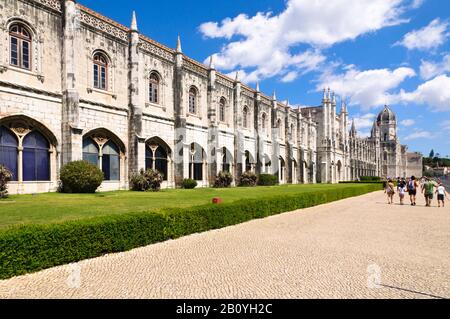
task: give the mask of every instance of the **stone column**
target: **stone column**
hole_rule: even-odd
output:
[[[79,46],[78,31],[79,25],[76,2],[72,0],[64,0],[63,31],[64,35],[62,40],[63,44],[62,82],[62,116],[61,127],[62,131],[61,148],[61,152],[62,166],[70,162],[82,159],[82,131],[79,127],[79,95],[76,88],[76,84],[77,72],[76,67],[78,63],[76,56],[76,51]]]
[[[181,39],[178,37],[175,55],[175,74],[173,92],[174,98],[175,132],[174,171],[174,179],[177,186],[181,184],[184,179],[189,177],[190,146],[187,142],[186,117],[186,109],[184,106],[185,101],[184,100],[184,92],[183,79],[184,75],[183,66],[183,54],[181,48]]]
[[[128,153],[129,175],[136,173],[145,168],[145,138],[143,135],[143,112],[142,107],[140,104],[140,94],[139,90],[141,73],[140,66],[139,37],[135,13],[133,13],[132,21],[129,34],[128,88],[129,100],[129,134]]]

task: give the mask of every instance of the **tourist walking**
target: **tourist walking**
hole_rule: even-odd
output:
[[[436,186],[434,181],[426,177],[425,180],[425,182],[423,186],[423,191],[425,198],[427,207],[431,207],[432,199],[433,201],[434,190],[435,186]]]
[[[393,182],[392,179],[389,179],[387,183],[386,182],[385,193],[387,194],[388,198],[388,204],[393,204],[395,191],[395,187]]]
[[[442,182],[440,182],[437,188],[436,192],[438,199],[438,207],[441,207],[441,203],[442,203],[442,207],[445,207],[445,198],[449,199],[450,200],[448,197],[449,197],[449,195],[446,190]]]
[[[397,187],[397,188],[399,195],[400,201],[400,205],[404,205],[404,200],[406,192],[406,183],[404,179],[402,179],[398,182]]]
[[[419,183],[417,181],[415,176],[412,176],[408,183],[408,193],[410,197],[411,206],[416,206],[416,204],[417,188],[419,187]]]

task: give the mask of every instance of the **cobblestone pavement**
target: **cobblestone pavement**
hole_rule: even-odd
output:
[[[450,298],[450,205],[444,209],[422,207],[423,200],[421,195],[418,207],[394,205],[388,206],[382,191],[364,196],[250,222],[236,226],[187,237],[121,253],[85,261],[72,265],[63,266],[0,282],[0,298],[286,298]]]

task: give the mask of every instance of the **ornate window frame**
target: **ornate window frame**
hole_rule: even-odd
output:
[[[218,114],[219,122],[224,123],[222,124],[227,124],[227,104],[228,106],[227,99],[223,96],[221,96],[219,100],[218,110]]]
[[[36,29],[26,16],[15,16],[8,19],[4,22],[0,24],[0,31],[5,35],[0,38],[0,73],[6,72],[9,70],[34,76],[43,83],[45,79],[42,68],[43,62],[43,43],[44,41],[42,35],[44,32],[40,29]],[[31,46],[30,51],[30,69],[25,69],[21,67],[12,65],[10,60],[11,58],[10,35],[10,27],[15,24],[22,24],[30,33],[31,40],[30,43]]]
[[[195,116],[201,118],[200,107],[200,92],[196,85],[190,85],[188,91],[187,108],[187,112],[188,116]],[[194,90],[195,91],[194,98],[194,112],[191,112],[191,98],[192,94],[190,93]]]
[[[88,86],[87,90],[89,94],[90,93],[97,92],[97,93],[106,94],[111,96],[115,99],[117,99],[117,95],[115,92],[115,76],[116,64],[109,53],[102,49],[95,49],[91,50],[91,54],[88,55],[87,60],[87,71],[88,81],[87,79]],[[106,76],[107,78],[106,89],[102,89],[94,87],[94,61],[95,63],[94,57],[98,54],[102,54],[106,58],[107,62],[107,72]]]
[[[162,77],[162,73],[155,69],[149,69],[145,71],[145,93],[146,95],[145,100],[145,104],[146,108],[153,106],[159,108],[161,108],[165,113],[167,110],[165,102],[165,89],[166,83],[163,76]],[[157,103],[153,102],[150,101],[150,82],[152,74],[154,74],[158,77],[159,81],[158,94],[158,99]]]

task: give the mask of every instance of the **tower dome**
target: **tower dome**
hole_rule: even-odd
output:
[[[396,116],[394,112],[386,105],[384,109],[380,113],[377,118],[377,121],[379,124],[383,122],[389,122],[396,121]]]

